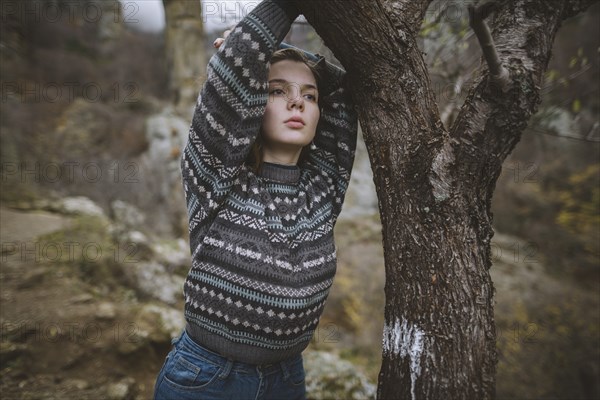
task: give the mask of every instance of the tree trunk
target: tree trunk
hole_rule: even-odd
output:
[[[484,62],[478,71],[468,97],[452,127],[447,131],[441,122],[426,66],[416,40],[429,0],[378,0],[366,2],[359,0],[297,1],[307,19],[346,68],[354,85],[352,89],[372,166],[382,222],[386,277],[385,293],[386,299],[382,366],[379,376],[378,399],[490,399],[495,397],[496,341],[493,308],[493,286],[489,273],[491,265],[490,239],[493,235],[490,207],[492,195],[503,162],[518,142],[529,118],[535,111],[539,102],[539,88],[551,54],[553,40],[562,21],[586,8],[592,1],[575,0],[553,1],[499,0],[495,5],[492,33],[501,63],[509,74],[504,85],[497,85]]]
[[[204,35],[200,1],[180,0],[163,0],[166,24],[165,28],[167,61],[169,76],[169,87],[175,106],[186,113],[192,113],[202,81],[201,77],[205,74],[206,58],[204,52]]]

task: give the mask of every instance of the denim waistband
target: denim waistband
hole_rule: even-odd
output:
[[[252,364],[234,360],[223,356],[210,350],[194,341],[183,328],[181,335],[172,341],[175,346],[181,345],[185,346],[188,351],[192,352],[206,361],[223,368],[224,371],[233,371],[250,374],[257,374],[268,375],[283,371],[285,377],[289,376],[289,370],[294,363],[302,360],[301,354],[282,361],[270,364]]]

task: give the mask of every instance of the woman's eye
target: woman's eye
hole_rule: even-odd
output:
[[[306,98],[311,101],[316,101],[316,96],[315,96],[311,94],[305,94],[305,98]]]
[[[282,89],[277,88],[270,91],[272,92],[269,93],[277,95],[281,95],[285,93]]]

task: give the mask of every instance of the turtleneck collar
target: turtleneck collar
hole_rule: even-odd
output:
[[[300,177],[300,168],[296,165],[289,165],[279,164],[267,162],[262,162],[258,175],[265,178],[284,183],[295,184],[299,181]]]

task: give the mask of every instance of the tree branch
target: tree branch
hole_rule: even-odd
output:
[[[490,54],[490,72],[499,65],[508,70],[510,83],[507,92],[501,92],[487,82],[486,71],[480,71],[473,79],[473,85],[450,131],[452,155],[459,162],[454,164],[451,174],[459,185],[458,177],[466,175],[477,181],[495,181],[501,170],[502,163],[518,143],[530,117],[535,113],[541,100],[540,89],[545,72],[552,53],[552,44],[565,15],[573,15],[574,10],[582,11],[593,2],[586,0],[573,0],[562,2],[535,2],[524,0],[501,1],[491,8],[480,8],[480,16],[486,16],[495,11],[493,29],[495,41],[494,51],[497,55]],[[492,191],[485,193],[471,193],[481,199],[491,200]],[[469,182],[464,184],[473,187],[477,186]],[[469,187],[464,187],[465,192],[469,193]]]
[[[409,32],[413,35],[419,32],[419,30],[426,12],[430,4],[434,0],[383,0],[383,5],[386,10],[388,17],[396,27],[400,22],[402,25],[402,30]]]
[[[495,45],[488,26],[485,20],[496,8],[496,3],[488,2],[476,7],[472,5],[468,5],[469,15],[469,22],[471,27],[476,35],[483,52],[484,57],[487,63],[491,76],[491,83],[496,84],[503,92],[507,91],[510,84],[509,74],[507,69],[503,67],[498,55]]]
[[[430,0],[420,0],[416,2],[380,0],[369,2],[362,0],[335,0],[321,1],[308,0],[297,3],[298,7],[347,71],[352,82],[352,90],[356,99],[371,96],[372,103],[378,105],[377,116],[372,115],[366,116],[364,110],[358,110],[362,121],[371,118],[378,120],[387,110],[394,109],[402,124],[393,124],[383,137],[398,143],[396,150],[408,155],[402,159],[409,163],[416,151],[427,151],[422,142],[432,145],[440,140],[443,125],[440,120],[435,99],[423,57],[411,28],[407,28],[407,20],[421,13]],[[409,126],[420,126],[423,132],[421,137],[407,140],[410,134]],[[394,4],[400,7],[406,7],[406,14],[389,14],[389,7]],[[379,136],[373,135],[366,127],[363,131],[366,141]]]

